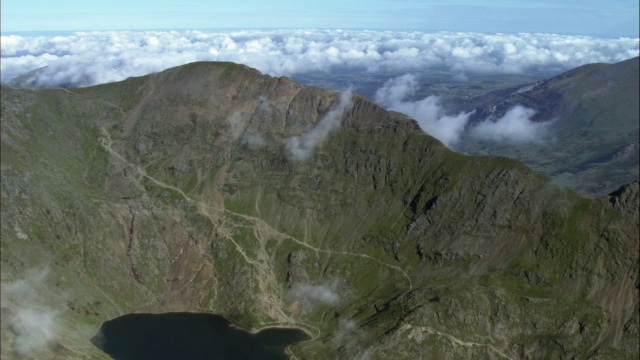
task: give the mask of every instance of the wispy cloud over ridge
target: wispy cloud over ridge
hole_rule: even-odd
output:
[[[405,75],[390,79],[376,92],[375,100],[388,109],[397,111],[407,114],[417,121],[422,130],[439,140],[448,147],[453,148],[466,135],[476,139],[512,144],[543,144],[547,138],[550,127],[554,125],[555,121],[535,122],[531,118],[536,114],[536,110],[518,105],[508,110],[504,116],[494,121],[484,119],[475,125],[469,126],[469,118],[472,113],[461,112],[456,115],[447,114],[441,103],[440,98],[436,96],[430,96],[417,100],[411,100],[414,96],[419,87],[416,77],[410,73]]]
[[[290,75],[313,71],[328,71],[335,68],[350,68],[370,71],[387,70],[408,70],[433,66],[446,66],[457,72],[483,72],[516,73],[540,69],[566,70],[583,64],[597,62],[617,62],[639,55],[638,39],[623,38],[613,39],[547,34],[522,34],[438,33],[384,31],[337,30],[249,30],[217,32],[195,31],[160,31],[78,32],[65,36],[1,36],[1,71],[3,84],[17,76],[42,67],[48,67],[35,76],[34,86],[86,86],[125,79],[163,70],[170,67],[201,60],[231,61],[245,64],[272,75]]]
[[[415,119],[419,124],[422,130],[443,142],[446,146],[451,147],[458,142],[463,132],[471,114],[462,112],[457,115],[446,114],[444,109],[440,102],[440,98],[436,96],[429,96],[420,100],[414,101],[406,99],[414,96],[419,87],[415,76],[411,74],[407,74],[389,80],[376,92],[375,100],[388,109],[398,111],[408,115]]]
[[[300,161],[308,159],[317,145],[321,143],[334,131],[340,127],[342,118],[345,112],[353,106],[351,90],[348,90],[341,93],[338,103],[324,115],[322,119],[317,123],[307,132],[301,135],[290,138],[286,145],[287,150],[292,160]]]

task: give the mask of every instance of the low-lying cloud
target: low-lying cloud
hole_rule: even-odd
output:
[[[225,135],[232,141],[236,141],[242,136],[246,129],[248,124],[248,118],[240,111],[234,111],[227,119],[225,123]]]
[[[36,69],[46,67],[34,75],[32,85],[39,87],[78,87],[110,82],[163,70],[167,68],[195,61],[231,61],[245,64],[272,75],[291,75],[314,71],[328,71],[339,68],[375,72],[383,70],[408,71],[436,66],[447,66],[463,80],[468,72],[518,73],[538,70],[563,71],[586,63],[603,62],[613,63],[637,56],[639,51],[638,39],[623,38],[613,39],[547,34],[493,34],[440,32],[436,33],[388,31],[328,30],[248,30],[244,31],[125,31],[79,32],[62,36],[34,36],[2,35],[0,43],[2,83],[6,83],[17,76]]]
[[[338,294],[338,281],[334,281],[328,283],[316,285],[308,284],[302,284],[296,283],[292,288],[289,294],[290,299],[307,305],[323,304],[324,305],[335,305],[340,301],[340,297]]]
[[[336,348],[346,348],[350,353],[354,354],[353,360],[366,360],[372,358],[372,349],[367,347],[367,343],[369,343],[371,339],[370,335],[352,319],[340,319],[338,323],[338,327],[333,335],[333,339],[329,343]]]
[[[527,143],[534,144],[544,142],[548,134],[550,127],[554,121],[535,122],[530,119],[536,114],[535,110],[518,105],[506,112],[504,116],[496,121],[483,121],[470,130],[470,136],[483,140],[492,140],[497,142],[513,144],[523,144]]]
[[[19,354],[26,355],[46,348],[56,337],[55,327],[56,327],[55,319],[56,313],[48,310],[38,310],[30,308],[19,308],[11,321],[11,326],[17,334],[15,349]]]
[[[338,103],[324,115],[322,119],[307,132],[299,136],[293,137],[287,141],[286,148],[292,160],[301,161],[308,159],[317,145],[324,141],[331,133],[340,127],[344,113],[352,107],[352,94],[350,90],[341,93]]]
[[[389,80],[376,92],[375,99],[380,104],[388,109],[398,111],[408,115],[415,119],[419,124],[422,130],[443,142],[446,146],[451,147],[457,143],[465,129],[468,120],[471,113],[460,113],[456,115],[450,115],[446,114],[440,102],[440,98],[436,96],[430,96],[417,101],[406,100],[413,96],[419,87],[415,75],[407,74],[402,76]]]
[[[438,96],[431,96],[418,100],[410,100],[415,94],[419,88],[416,77],[411,73],[388,80],[376,93],[375,101],[390,110],[398,111],[408,115],[418,122],[422,130],[441,141],[448,147],[453,148],[466,135],[475,139],[492,141],[511,144],[535,144],[544,142],[554,121],[536,122],[531,120],[537,111],[519,105],[507,111],[503,117],[494,121],[486,119],[474,125],[469,126],[470,113],[447,114]]]
[[[7,315],[3,314],[2,320],[3,324],[13,331],[16,337],[13,346],[13,350],[22,356],[33,355],[46,349],[57,338],[56,311],[44,306],[37,304],[37,298],[43,295],[44,281],[48,274],[48,269],[39,269],[29,271],[24,278],[1,285],[1,301],[3,309],[7,309]]]

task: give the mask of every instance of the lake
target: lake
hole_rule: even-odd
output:
[[[308,334],[298,329],[290,328],[267,328],[255,334],[233,327],[229,321],[219,315],[196,313],[165,313],[161,314],[128,314],[103,323],[98,333],[90,340],[94,345],[116,360],[172,359],[251,360],[289,360],[284,348],[294,343],[311,339]]]

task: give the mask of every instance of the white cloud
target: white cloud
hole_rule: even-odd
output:
[[[352,358],[355,360],[366,360],[372,358],[372,349],[367,347],[366,345],[371,339],[367,332],[353,319],[340,319],[338,323],[338,327],[333,335],[333,339],[329,343],[336,348],[347,348],[350,352],[356,355]]]
[[[388,109],[398,111],[406,114],[417,120],[422,130],[443,142],[445,145],[450,147],[459,141],[461,134],[464,132],[470,113],[460,113],[457,115],[447,115],[440,103],[440,98],[433,95],[417,101],[404,100],[414,95],[418,88],[416,77],[410,73],[396,78],[388,80],[376,93],[375,100]]]
[[[230,140],[235,142],[242,136],[246,129],[248,124],[248,118],[240,111],[234,111],[226,120],[225,134]]]
[[[331,133],[340,127],[342,118],[345,112],[352,107],[352,94],[349,90],[341,93],[338,104],[328,111],[319,122],[314,125],[307,133],[289,139],[286,145],[287,151],[293,160],[300,161],[308,159],[317,145],[324,141]]]
[[[22,278],[9,283],[3,283],[1,287],[2,290],[1,295],[2,304],[13,298],[23,299],[28,298],[32,298],[36,296],[36,288],[39,287],[47,276],[49,271],[47,267],[40,269],[33,269],[27,272],[27,274]]]
[[[56,313],[48,310],[38,310],[30,308],[20,308],[15,315],[15,318],[11,320],[12,326],[17,335],[15,346],[16,351],[20,354],[24,355],[31,354],[35,352],[46,348],[56,337],[56,326],[55,319]]]
[[[548,34],[517,34],[441,33],[341,30],[252,30],[216,32],[194,31],[163,31],[79,32],[65,36],[1,36],[1,71],[3,84],[17,76],[44,66],[49,66],[35,77],[33,86],[85,86],[114,81],[159,71],[170,67],[201,60],[231,61],[245,64],[272,75],[289,75],[311,71],[345,68],[373,71],[386,70],[406,71],[433,66],[446,66],[456,73],[481,72],[515,73],[539,69],[566,70],[586,63],[599,62],[617,62],[639,55],[638,39],[608,39]]]
[[[377,90],[375,96],[375,100],[379,103],[385,106],[389,106],[403,102],[406,98],[415,94],[419,87],[415,76],[411,74],[406,74],[396,78],[390,79],[385,83],[383,87]]]
[[[398,111],[408,115],[418,121],[422,130],[443,142],[447,147],[453,147],[467,134],[473,138],[511,144],[538,143],[543,143],[548,136],[549,130],[555,121],[534,122],[530,119],[536,114],[536,110],[524,107],[518,105],[511,109],[501,118],[494,121],[486,119],[469,129],[468,122],[471,113],[462,112],[456,115],[447,115],[438,97],[432,95],[417,101],[410,100],[415,94],[419,87],[416,76],[409,74],[388,80],[376,93],[375,100],[388,109]]]
[[[44,281],[48,274],[48,268],[28,271],[24,278],[9,283],[1,284],[1,299],[2,307],[10,310],[7,316],[3,315],[2,322],[8,326],[17,336],[13,345],[15,351],[22,356],[33,355],[46,349],[57,337],[57,325],[55,319],[57,315],[57,311],[52,310],[46,306],[41,306],[36,303],[39,297],[46,292]]]
[[[337,280],[332,282],[318,285],[304,284],[295,283],[289,294],[289,296],[292,300],[297,301],[303,304],[307,304],[311,305],[315,304],[334,305],[338,303],[340,299],[337,290],[338,284]]]
[[[267,145],[266,141],[262,135],[250,129],[246,129],[248,130],[242,135],[241,143],[247,146],[252,149],[257,149],[263,147]]]
[[[513,144],[534,143],[541,143],[545,141],[550,127],[554,121],[535,122],[530,119],[536,114],[535,110],[518,105],[506,112],[504,116],[496,121],[483,121],[470,130],[470,135],[475,138]]]
[[[333,337],[342,338],[353,335],[353,333],[354,333],[359,330],[359,327],[357,323],[352,319],[340,319],[338,325],[338,329]]]

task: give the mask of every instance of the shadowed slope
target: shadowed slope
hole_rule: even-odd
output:
[[[547,141],[541,145],[505,145],[468,139],[462,150],[474,154],[486,154],[501,155],[519,159],[546,175],[551,176],[555,181],[587,194],[600,195],[613,191],[621,185],[638,179],[639,147],[638,143],[640,111],[638,91],[639,87],[639,61],[638,57],[614,64],[591,64],[580,67],[550,79],[513,90],[508,93],[503,91],[489,94],[474,100],[473,107],[477,108],[471,119],[471,123],[487,119],[496,120],[504,116],[508,110],[518,105],[533,109],[538,112],[531,118],[535,121],[554,121]]]

